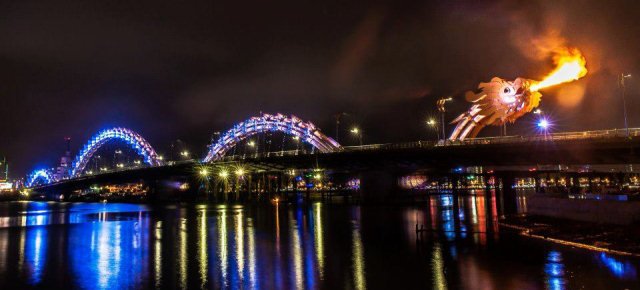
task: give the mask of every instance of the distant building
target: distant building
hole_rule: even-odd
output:
[[[70,174],[70,172],[73,160],[72,160],[70,144],[71,142],[71,138],[66,136],[65,140],[66,144],[66,150],[64,154],[60,159],[60,161],[59,166],[55,169],[54,178],[57,180],[61,180],[69,178]]]
[[[6,159],[6,157],[2,157],[4,158],[0,159],[0,181],[7,181],[8,179],[9,169],[9,165]]]

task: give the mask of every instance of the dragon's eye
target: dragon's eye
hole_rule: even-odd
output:
[[[505,87],[503,92],[506,94],[511,94],[512,92],[512,88],[510,87]]]

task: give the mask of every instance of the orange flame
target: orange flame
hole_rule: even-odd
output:
[[[564,48],[554,56],[554,63],[556,64],[556,68],[541,81],[538,82],[531,85],[530,90],[533,91],[537,91],[541,89],[559,84],[576,80],[586,75],[588,71],[586,67],[586,60],[579,50],[575,48]]]

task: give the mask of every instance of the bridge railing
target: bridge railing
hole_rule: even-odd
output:
[[[435,141],[419,141],[396,143],[389,143],[371,144],[356,146],[343,146],[343,151],[349,152],[364,151],[375,151],[405,149],[427,148],[455,146],[522,143],[543,142],[583,140],[618,138],[626,137],[628,132],[624,129],[611,129],[609,130],[601,130],[572,132],[550,133],[537,135],[525,136],[520,135],[491,137],[471,138],[460,141],[441,140]],[[307,154],[316,154],[320,152],[311,150],[302,149],[300,150],[289,150],[225,156],[220,161],[233,161],[269,157],[276,157],[293,156]],[[640,128],[629,128],[629,137],[636,137],[640,136]]]

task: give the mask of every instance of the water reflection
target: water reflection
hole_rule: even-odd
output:
[[[629,280],[634,280],[638,277],[638,273],[634,265],[628,261],[622,261],[616,258],[605,253],[599,253],[597,256],[599,261],[615,276],[622,279]]]
[[[614,288],[630,288],[638,282],[638,260],[629,258],[565,248],[523,238],[498,231],[495,192],[480,191],[470,196],[436,195],[430,197],[427,204],[408,207],[372,207],[316,203],[296,205],[292,204],[233,206],[229,205],[208,205],[156,206],[105,204],[23,203],[0,204],[0,215],[4,224],[0,225],[0,289],[44,288],[48,285],[62,285],[66,288],[172,288],[315,289],[418,288],[453,289],[475,287],[486,289],[513,289],[534,288],[565,289],[572,285],[610,285]],[[424,231],[417,235],[415,225],[424,226]],[[580,269],[581,275],[574,275],[568,269]]]
[[[44,268],[44,264],[46,256],[47,247],[46,240],[47,229],[44,227],[34,227],[26,230],[26,247],[25,251],[26,263],[28,265],[29,277],[29,284],[37,284],[41,282],[42,275]]]
[[[550,251],[547,256],[547,260],[544,266],[544,271],[546,279],[546,283],[547,289],[558,290],[566,289],[567,281],[565,277],[565,270],[561,253],[557,251]]]

